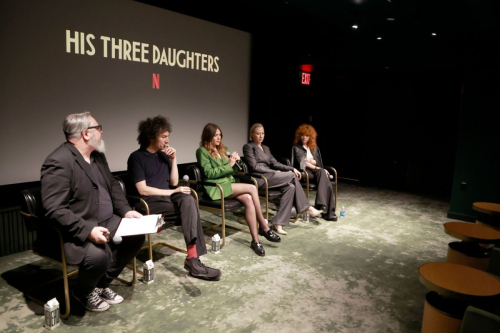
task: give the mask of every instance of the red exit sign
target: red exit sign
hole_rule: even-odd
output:
[[[301,75],[301,84],[304,85],[310,85],[311,79],[311,73],[302,72]]]

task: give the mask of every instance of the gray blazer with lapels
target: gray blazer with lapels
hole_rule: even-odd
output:
[[[268,174],[272,173],[273,175],[277,170],[284,171],[293,171],[293,167],[284,165],[284,164],[278,162],[272,155],[269,147],[262,144],[263,152],[255,143],[251,142],[243,145],[243,153],[246,161],[250,168],[250,171],[259,173]],[[266,178],[270,178],[266,176]]]

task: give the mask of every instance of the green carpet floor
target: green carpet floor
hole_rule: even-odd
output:
[[[87,313],[76,301],[72,300],[72,315],[57,328],[57,332],[420,332],[426,288],[418,281],[418,267],[424,263],[434,261],[445,261],[447,245],[453,239],[444,233],[443,225],[447,220],[448,202],[423,196],[344,183],[339,183],[338,208],[346,206],[346,217],[335,223],[313,218],[308,224],[300,220],[286,228],[288,233],[279,244],[273,244],[261,239],[266,251],[266,257],[257,257],[250,248],[250,235],[229,229],[226,245],[219,254],[209,253],[201,259],[206,265],[221,269],[221,281],[209,282],[190,277],[183,268],[184,254],[163,247],[155,248],[156,280],[149,285],[138,282],[133,288],[116,283],[114,290],[125,297],[125,301],[102,313]],[[0,332],[44,332],[43,307],[30,300],[24,292],[57,273],[57,269],[29,251],[0,258]],[[33,295],[46,299],[57,297],[62,304],[62,284],[56,283],[36,291]],[[162,239],[184,248],[182,234],[175,227],[154,236],[155,241]],[[202,211],[203,220],[220,220],[217,216]],[[240,214],[229,214],[230,223],[239,226],[235,221]],[[138,259],[145,260],[147,254],[141,252]],[[130,271],[124,270],[123,277],[131,277]],[[311,193],[311,203],[315,196]]]

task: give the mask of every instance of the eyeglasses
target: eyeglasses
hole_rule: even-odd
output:
[[[98,131],[102,132],[102,125],[98,125],[96,126],[92,126],[87,128],[87,130],[94,129],[98,130]]]

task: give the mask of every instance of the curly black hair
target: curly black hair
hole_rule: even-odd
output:
[[[148,147],[152,139],[155,139],[158,135],[167,131],[170,133],[172,128],[172,126],[167,118],[159,115],[158,116],[141,121],[138,126],[138,130],[139,134],[137,138],[138,143],[142,147]]]

